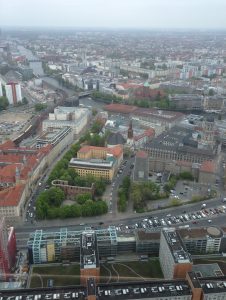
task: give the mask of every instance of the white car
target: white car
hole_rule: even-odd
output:
[[[212,220],[210,219],[209,218],[208,223],[212,223]]]

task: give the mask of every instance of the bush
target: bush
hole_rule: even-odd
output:
[[[207,198],[204,196],[199,195],[196,195],[192,196],[191,202],[199,202],[204,200]]]
[[[170,201],[170,205],[173,206],[177,206],[181,205],[181,200],[179,199],[173,199]]]
[[[185,171],[186,172],[182,172],[178,175],[178,179],[186,180],[193,181],[194,179],[193,175],[189,172]]]
[[[35,106],[35,111],[37,112],[43,110],[47,108],[47,104],[41,103],[36,103]]]

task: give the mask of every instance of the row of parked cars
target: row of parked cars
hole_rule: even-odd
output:
[[[119,224],[116,228],[117,231],[123,231],[127,232],[132,231],[137,228],[142,228],[146,229],[151,228],[155,228],[174,225],[179,225],[185,223],[192,222],[193,224],[197,224],[199,220],[204,219],[206,219],[208,223],[212,223],[212,219],[211,218],[215,215],[226,213],[226,206],[224,205],[214,208],[205,208],[205,204],[201,206],[203,207],[200,211],[192,212],[187,212],[185,210],[182,214],[175,216],[168,214],[164,218],[160,218],[156,216],[150,216],[133,225],[131,225]]]
[[[186,213],[186,211],[185,210],[183,214],[176,216],[171,216],[171,214],[167,214],[166,218],[151,217],[143,219],[142,221],[135,224],[136,228],[144,228],[144,229],[152,227],[161,227],[168,226],[181,223],[192,222],[193,224],[197,224],[199,219],[205,219],[205,217],[208,221],[208,223],[212,223],[212,220],[207,218],[213,217],[211,216],[224,213],[226,213],[226,206],[223,205],[216,208],[207,208],[209,209],[204,208],[199,211],[194,212],[190,213]]]

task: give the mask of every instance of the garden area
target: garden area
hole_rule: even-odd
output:
[[[51,266],[37,266],[33,267],[31,275],[30,288],[46,287],[48,286],[48,282],[49,280],[53,280],[53,286],[64,286],[79,285],[80,283],[80,265],[78,264],[72,264],[74,265],[65,266],[61,265],[55,266],[57,265]]]
[[[106,263],[101,265],[101,282],[105,283],[114,282],[123,282],[139,280],[143,281],[153,279],[153,278],[158,279],[162,279],[163,277],[159,261],[159,259],[154,258],[147,261],[138,261]]]

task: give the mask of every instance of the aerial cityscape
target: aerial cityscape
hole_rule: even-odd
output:
[[[52,300],[75,299],[86,300],[129,299],[226,300],[226,20],[225,16],[226,4],[223,0],[160,1],[154,0],[115,0],[59,1],[2,0],[0,7],[0,300]]]

